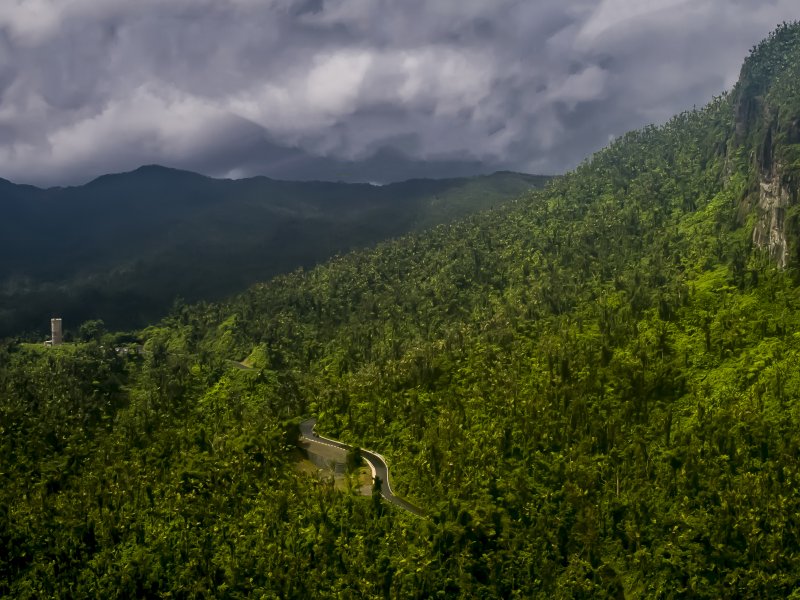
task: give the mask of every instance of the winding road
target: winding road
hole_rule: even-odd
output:
[[[394,494],[389,483],[389,469],[385,460],[380,454],[361,448],[360,453],[362,457],[369,465],[372,471],[373,481],[377,478],[381,481],[381,494],[387,501],[416,516],[422,517],[426,514],[419,508]],[[311,418],[300,423],[299,427],[301,439],[306,442],[330,446],[348,451],[353,449],[351,445],[317,435],[314,431],[317,419]]]

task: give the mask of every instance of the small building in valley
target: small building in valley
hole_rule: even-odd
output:
[[[45,345],[51,346],[55,346],[63,344],[63,337],[62,318],[51,318],[51,337],[49,340],[45,341]]]

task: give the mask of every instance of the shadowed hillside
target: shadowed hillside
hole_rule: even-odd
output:
[[[290,182],[259,178],[239,180],[215,180],[193,173],[152,166],[124,174],[103,176],[82,187],[42,189],[0,181],[0,209],[4,216],[0,228],[0,336],[45,326],[50,314],[59,314],[75,326],[83,320],[101,318],[117,329],[141,326],[163,316],[178,296],[188,301],[219,299],[280,273],[315,264],[341,252],[371,245],[386,238],[448,221],[499,204],[545,182],[549,178],[510,173],[450,180],[415,180],[383,186],[321,182]]]

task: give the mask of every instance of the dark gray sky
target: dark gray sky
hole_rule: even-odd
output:
[[[131,170],[142,164],[157,163],[228,177],[262,174],[278,177],[383,180],[419,175],[448,175],[503,168],[538,173],[562,173],[624,131],[664,120],[733,86],[745,54],[780,22],[800,17],[798,0],[59,0],[5,0],[0,3],[0,177],[40,185],[80,183],[106,172]]]

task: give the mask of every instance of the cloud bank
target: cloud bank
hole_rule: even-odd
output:
[[[506,169],[556,174],[572,167],[617,135],[649,123],[658,123],[733,86],[744,55],[779,22],[797,17],[796,0],[494,0],[403,0],[23,0],[0,4],[0,177],[47,186],[80,183],[102,173],[129,170],[142,164],[159,163],[221,176],[271,175],[276,177],[381,180]]]

